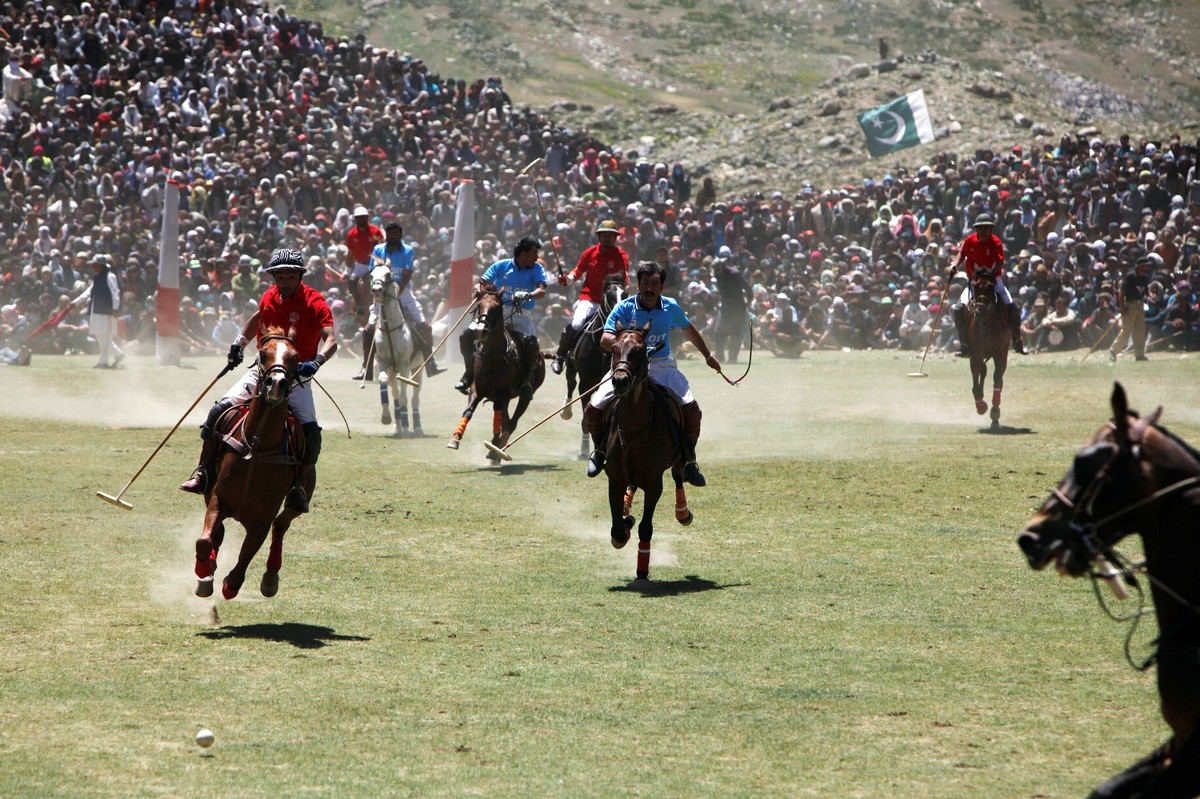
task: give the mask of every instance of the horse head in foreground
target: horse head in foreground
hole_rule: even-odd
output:
[[[1075,456],[1073,465],[1020,534],[1018,543],[1030,566],[1038,571],[1053,563],[1060,574],[1123,581],[1140,589],[1135,572],[1148,581],[1160,632],[1154,653],[1141,668],[1156,662],[1162,713],[1173,734],[1164,744],[1096,790],[1094,797],[1192,797],[1200,795],[1200,581],[1200,453],[1158,424],[1161,408],[1143,418],[1129,410],[1124,389],[1116,383],[1111,398],[1113,416]],[[1134,532],[1142,538],[1145,566],[1128,565],[1113,548],[1120,540]]]

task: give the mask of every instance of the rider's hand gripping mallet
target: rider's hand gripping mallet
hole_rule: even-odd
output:
[[[604,377],[601,381],[591,388],[565,403],[553,412],[507,443],[504,448],[497,447],[489,441],[484,441],[484,446],[490,451],[508,462],[513,460],[506,450],[513,445],[558,414],[568,406],[580,400],[583,396],[591,393],[611,377],[611,374]]]
[[[417,385],[415,378],[442,347],[465,318],[478,303],[478,299],[475,299],[463,312],[453,326],[451,326],[443,337],[431,350],[429,356],[415,369],[408,382],[413,386]]]
[[[122,499],[123,495],[144,470],[186,418],[218,381],[227,373],[233,369],[234,365],[227,365],[210,383],[189,407],[137,471],[119,492],[114,496],[98,491],[96,492],[96,496],[109,503],[127,510],[132,510],[132,505]]]

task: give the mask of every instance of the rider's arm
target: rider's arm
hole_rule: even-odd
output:
[[[404,269],[402,278],[397,283],[397,293],[402,295],[409,286],[412,278],[412,269]]]
[[[319,364],[324,364],[335,353],[338,347],[337,340],[334,332],[334,328],[331,326],[323,326],[321,330],[321,340],[316,358]]]
[[[530,298],[537,299],[546,295],[547,287],[547,283],[539,283],[535,289],[529,293]]]
[[[261,311],[256,311],[247,320],[237,342],[244,346],[252,339],[257,337],[261,315]]]
[[[690,341],[705,358],[706,364],[711,368],[720,372],[720,364],[705,342],[701,334],[694,324],[689,323],[686,327],[682,328],[683,335]]]
[[[617,334],[606,330],[602,334],[599,344],[604,351],[611,352],[613,346],[617,337]]]

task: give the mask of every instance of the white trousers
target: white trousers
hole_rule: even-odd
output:
[[[648,377],[655,383],[664,388],[683,405],[689,404],[695,401],[686,378],[679,369],[675,360],[668,358],[652,358],[649,364]],[[614,393],[610,370],[608,377],[592,395],[589,405],[599,409],[605,408],[612,398]]]
[[[97,341],[99,348],[98,364],[106,366],[110,365],[110,358],[120,357],[124,355],[123,351],[117,346],[114,340],[117,330],[117,318],[111,314],[90,313],[89,323],[90,333]]]
[[[288,406],[292,414],[301,425],[317,421],[314,401],[310,383],[306,381],[295,383],[288,397]],[[252,398],[257,386],[257,369],[252,367],[243,378],[225,393],[224,398],[242,402],[249,402]]]
[[[577,330],[581,330],[588,315],[595,309],[598,313],[600,309],[600,304],[587,300],[579,299],[575,305],[571,322],[571,326]]]

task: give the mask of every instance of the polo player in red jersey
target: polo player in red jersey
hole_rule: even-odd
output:
[[[303,430],[306,444],[305,456],[287,500],[288,506],[302,513],[308,512],[308,497],[304,487],[315,466],[321,450],[321,429],[318,423],[310,382],[318,370],[336,351],[337,345],[330,308],[321,294],[300,281],[305,268],[303,255],[297,250],[281,249],[274,252],[267,270],[276,283],[264,293],[257,310],[246,322],[241,333],[231,346],[227,358],[228,365],[235,367],[243,362],[245,347],[250,337],[258,338],[267,330],[273,327],[291,331],[299,360],[298,379],[288,396],[288,408]],[[205,423],[201,426],[202,450],[200,461],[191,478],[179,486],[182,491],[203,494],[216,476],[211,472],[221,444],[213,429],[223,412],[238,403],[248,403],[256,390],[259,376],[257,369],[251,369],[211,408]]]
[[[994,220],[988,214],[979,214],[973,223],[974,231],[963,241],[957,258],[951,270],[951,279],[957,273],[959,266],[964,264],[969,284],[977,268],[988,269],[995,274],[996,295],[1008,316],[1008,322],[1012,337],[1014,351],[1022,355],[1027,354],[1021,338],[1021,317],[1019,309],[1015,306],[1003,281],[1005,258],[1003,245],[1000,239],[993,235]],[[959,357],[969,357],[968,337],[965,302],[960,302],[953,307],[953,316],[960,343]]]

